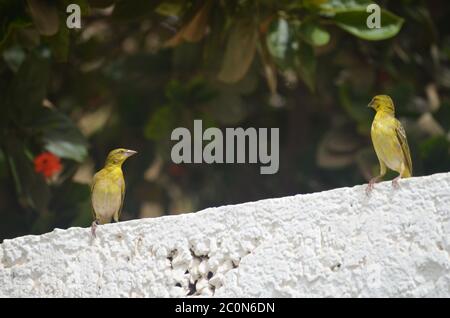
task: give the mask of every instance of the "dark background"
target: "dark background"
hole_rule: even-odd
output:
[[[182,1],[106,0],[88,1],[0,0],[0,239],[49,231],[55,227],[90,226],[91,220],[89,183],[94,172],[101,168],[108,152],[118,146],[136,150],[140,153],[126,162],[124,168],[127,190],[122,220],[196,211],[207,207],[324,190],[364,183],[379,172],[369,133],[374,111],[365,107],[375,94],[389,94],[395,101],[397,116],[404,123],[411,149],[415,176],[449,171],[450,167],[450,33],[450,3],[446,1],[381,1],[381,29],[369,30],[366,25],[368,0],[338,1],[311,0],[297,1],[232,1]],[[280,171],[273,175],[259,175],[260,164],[188,164],[174,165],[170,158],[170,134],[175,127],[192,127],[194,119],[202,119],[204,127],[278,127],[280,131]],[[47,180],[35,171],[33,161],[43,151],[50,151],[60,158],[64,170]],[[81,29],[68,29],[66,8],[72,2],[81,6]]]

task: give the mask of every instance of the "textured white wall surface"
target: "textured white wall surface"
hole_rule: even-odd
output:
[[[450,297],[450,173],[400,180],[400,189],[394,189],[390,182],[378,183],[369,198],[365,193],[365,185],[323,192],[206,209],[197,213],[137,220],[97,227],[97,239],[92,239],[88,228],[57,229],[41,236],[26,236],[4,241],[0,246],[0,296],[7,297],[155,297],[183,296],[262,297]]]

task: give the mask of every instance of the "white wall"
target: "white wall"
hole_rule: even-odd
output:
[[[98,227],[98,239],[92,241],[89,229],[75,228],[54,231],[40,236],[27,236],[5,241],[0,246],[0,296],[136,297],[202,295],[206,296],[269,297],[364,297],[369,296],[422,297],[427,296],[450,297],[450,173],[401,180],[399,190],[393,189],[390,182],[378,184],[370,197],[365,196],[364,186],[337,189],[330,191],[207,209],[198,213],[131,221]]]

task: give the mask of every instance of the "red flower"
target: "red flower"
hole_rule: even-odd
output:
[[[44,152],[37,156],[34,160],[34,164],[35,172],[39,173],[46,177],[46,178],[50,178],[62,170],[62,166],[60,162],[60,158],[55,155],[52,153],[48,152]]]

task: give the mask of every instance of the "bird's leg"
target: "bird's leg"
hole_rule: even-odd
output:
[[[96,238],[96,230],[99,223],[98,219],[97,219],[93,221],[91,225],[91,233],[94,238]]]
[[[384,163],[380,160],[380,175],[371,179],[368,184],[366,188],[366,194],[369,195],[374,188],[374,184],[381,180],[381,179],[386,173],[386,167]]]
[[[373,178],[369,181],[369,182],[366,188],[366,194],[369,195],[374,188],[374,184],[378,182],[380,180],[380,176],[378,176]]]
[[[400,172],[398,176],[392,180],[392,184],[394,188],[398,189],[400,187],[399,184],[398,180],[403,177],[406,168],[404,164],[402,162]]]
[[[398,180],[401,178],[401,175],[398,175],[397,177],[392,180],[392,186],[397,189],[400,187],[399,184]]]

